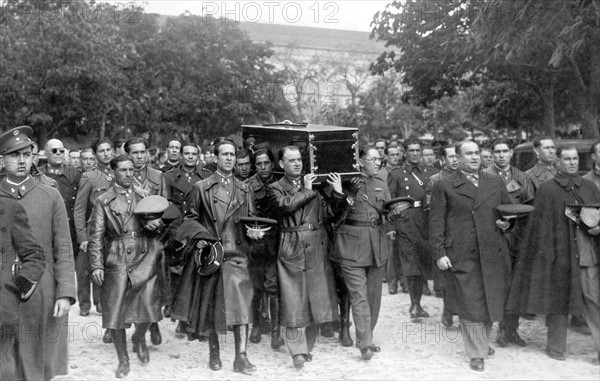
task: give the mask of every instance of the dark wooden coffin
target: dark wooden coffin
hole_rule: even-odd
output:
[[[280,124],[250,125],[242,125],[243,139],[255,138],[255,146],[267,145],[273,152],[277,161],[278,152],[281,148],[290,145],[298,146],[302,155],[303,163],[303,174],[313,173],[320,177],[318,181],[323,181],[323,177],[331,172],[337,172],[345,179],[359,174],[359,155],[358,128],[312,124],[278,123]],[[274,171],[283,173],[277,162]]]

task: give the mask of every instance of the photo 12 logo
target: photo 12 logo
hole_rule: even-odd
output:
[[[223,1],[219,2],[215,1],[206,1],[202,3],[202,16],[205,20],[209,17],[220,18],[223,22],[226,20],[234,20],[235,22],[264,23],[272,23],[283,22],[293,24],[304,22],[312,22],[316,24],[335,24],[340,22],[337,18],[339,10],[339,5],[335,2],[285,2],[267,1],[263,2],[245,1]]]

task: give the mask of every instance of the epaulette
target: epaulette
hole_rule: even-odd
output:
[[[38,172],[32,176],[36,182],[55,188],[58,188],[58,185],[56,181],[48,176],[40,172]]]

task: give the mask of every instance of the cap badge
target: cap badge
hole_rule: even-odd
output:
[[[20,133],[19,130],[15,130],[14,132],[13,130],[13,135],[15,136],[19,134]]]

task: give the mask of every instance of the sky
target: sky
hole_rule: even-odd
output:
[[[271,0],[243,1],[227,0],[204,1],[178,0],[147,0],[133,2],[144,6],[145,12],[169,15],[180,15],[187,11],[192,15],[220,17],[225,17],[238,21],[282,24],[370,32],[371,30],[370,24],[373,16],[377,11],[383,10],[390,1],[350,0],[325,1],[307,0],[285,1]]]

